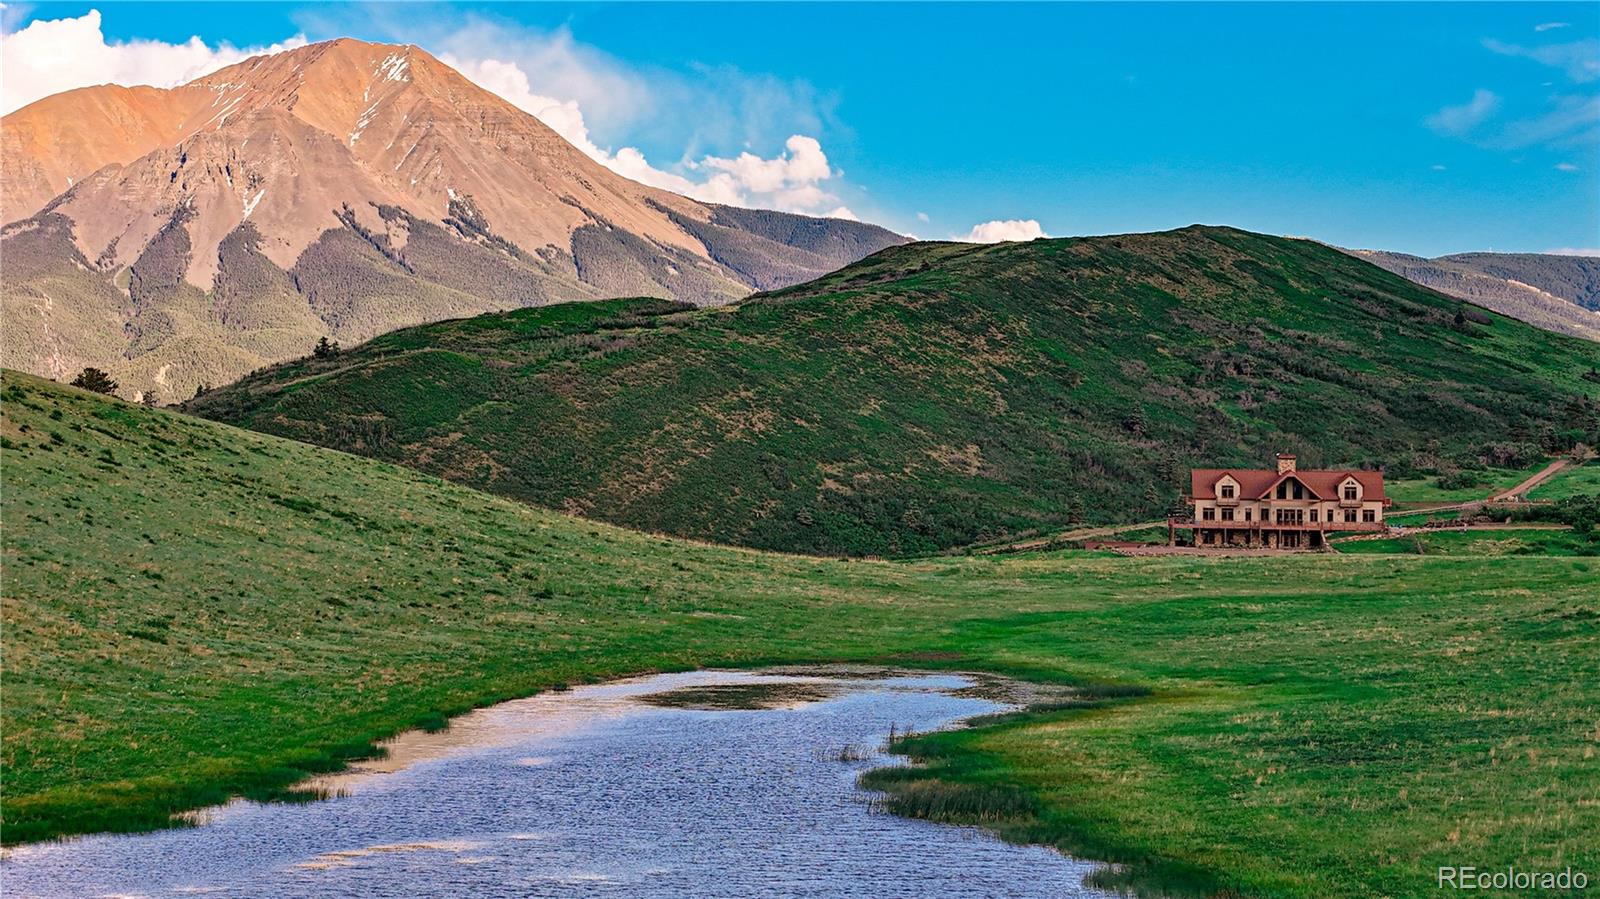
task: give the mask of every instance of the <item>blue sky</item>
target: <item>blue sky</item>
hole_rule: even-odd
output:
[[[569,102],[603,152],[635,147],[658,171],[700,182],[742,152],[756,162],[796,158],[791,135],[812,137],[826,157],[825,175],[798,179],[825,199],[794,198],[794,208],[838,206],[898,230],[932,238],[956,237],[989,220],[1034,220],[1051,236],[1151,230],[1205,222],[1429,255],[1470,250],[1532,251],[1600,247],[1600,4],[971,5],[961,4],[422,4],[390,5],[65,3],[7,7],[5,29],[11,37],[37,20],[76,18],[98,8],[103,40],[262,46],[301,35],[312,41],[341,35],[411,43],[467,61],[511,60],[538,97]]]

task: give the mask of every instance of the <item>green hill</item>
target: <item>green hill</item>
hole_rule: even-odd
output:
[[[404,464],[489,491],[628,526],[755,547],[832,554],[911,554],[1054,525],[1159,518],[1176,498],[1189,465],[1261,465],[1274,451],[1296,451],[1305,465],[1382,465],[1400,474],[1479,463],[1523,464],[1541,452],[1600,437],[1591,370],[1600,365],[1600,345],[1553,334],[1470,307],[1318,243],[1199,226],[1166,233],[981,246],[927,242],[888,249],[822,279],[722,309],[692,310],[658,301],[619,301],[518,311],[397,331],[332,359],[289,362],[197,399],[189,408],[208,417]]]
[[[1540,556],[1452,557],[1324,554],[1240,559],[1099,557],[1084,552],[848,562],[709,546],[633,533],[496,498],[391,465],[119,402],[6,371],[0,384],[0,513],[3,529],[0,837],[8,844],[79,831],[161,827],[171,814],[239,794],[274,797],[301,776],[370,750],[368,741],[484,703],[574,682],[670,668],[850,659],[1014,674],[1039,681],[1119,685],[979,727],[921,736],[907,748],[934,757],[932,768],[891,774],[897,810],[983,825],[1091,858],[1127,863],[1135,883],[1178,894],[1297,899],[1436,896],[1438,865],[1597,870],[1600,822],[1594,686],[1600,679],[1600,617],[1593,560]]]

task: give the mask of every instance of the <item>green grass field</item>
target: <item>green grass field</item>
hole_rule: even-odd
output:
[[[1149,695],[1015,716],[987,727],[916,739],[907,747],[930,759],[924,790],[981,798],[926,808],[958,818],[968,806],[1003,833],[1130,865],[1136,882],[1185,892],[1294,897],[1436,896],[1436,865],[1600,868],[1600,561],[1542,556],[1313,555],[1263,559],[1099,558],[1071,552],[890,562],[828,560],[715,547],[644,535],[534,509],[377,462],[100,398],[8,372],[3,376],[4,660],[4,840],[11,843],[88,830],[161,826],[171,813],[239,793],[272,797],[298,777],[363,751],[371,740],[478,705],[563,684],[659,669],[847,659],[1002,672],[1046,681],[1147,687]]]
[[[1390,512],[1385,515],[1385,520],[1389,525],[1412,527],[1420,526],[1429,522],[1440,522],[1457,520],[1462,514],[1460,509],[1447,509],[1438,511]]]
[[[1487,557],[1513,555],[1580,556],[1600,556],[1600,531],[1587,535],[1579,535],[1570,530],[1553,530],[1509,527],[1488,529],[1426,531],[1399,537],[1371,540],[1353,540],[1335,544],[1341,553],[1385,554],[1390,553]]]
[[[1528,499],[1536,501],[1552,501],[1574,496],[1600,494],[1600,460],[1592,460],[1585,464],[1566,469],[1536,487],[1530,492]]]
[[[1460,503],[1484,500],[1494,493],[1517,485],[1549,464],[1549,460],[1542,458],[1527,466],[1518,468],[1502,468],[1492,467],[1473,472],[1482,482],[1469,487],[1451,488],[1439,486],[1440,477],[1436,475],[1386,480],[1385,489],[1387,495],[1398,504],[1436,503],[1441,504]]]

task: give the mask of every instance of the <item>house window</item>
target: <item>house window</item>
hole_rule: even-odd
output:
[[[1235,496],[1235,487],[1230,484],[1222,485],[1220,493],[1223,499],[1233,499]]]
[[[1279,483],[1276,494],[1278,499],[1284,499],[1288,498],[1288,482]]]
[[[1222,520],[1227,521],[1234,521],[1234,509],[1230,507],[1222,509]]]
[[[1376,521],[1375,510],[1369,509],[1365,509],[1362,513],[1362,521],[1368,523],[1373,523]]]
[[[1252,519],[1252,511],[1249,509],[1245,509],[1243,513],[1243,520],[1246,522],[1250,522]]]
[[[1319,518],[1319,513],[1317,509],[1312,509],[1309,513],[1309,517],[1310,521],[1314,523],[1318,522]]]
[[[1344,515],[1344,522],[1356,522],[1356,514],[1355,510],[1351,509],[1349,510],[1345,510]]]
[[[1343,489],[1343,499],[1352,501],[1357,499],[1357,487],[1353,484],[1346,484]]]
[[[1208,521],[1215,520],[1215,509],[1208,507],[1202,510],[1202,519]]]

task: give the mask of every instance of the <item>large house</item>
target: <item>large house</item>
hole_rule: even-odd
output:
[[[1192,520],[1169,520],[1169,542],[1174,542],[1179,529],[1192,530],[1195,546],[1253,546],[1273,548],[1319,548],[1325,545],[1330,531],[1376,531],[1384,529],[1383,512],[1388,503],[1381,472],[1350,470],[1298,470],[1294,455],[1279,454],[1276,470],[1225,469],[1193,469],[1187,503],[1193,507]]]

